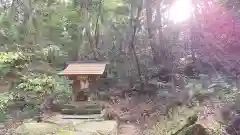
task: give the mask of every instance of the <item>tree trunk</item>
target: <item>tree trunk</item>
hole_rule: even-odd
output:
[[[58,94],[59,93],[53,93],[51,94],[45,98],[43,102],[41,104],[39,108],[39,116],[37,118],[37,122],[42,122],[43,120],[43,116],[46,111],[51,109],[54,103],[53,103]]]
[[[148,35],[149,39],[149,43],[153,54],[153,60],[156,65],[158,63],[160,59],[158,59],[158,55],[157,51],[158,49],[156,47],[156,41],[154,37],[155,34],[153,33],[152,22],[152,15],[153,17],[152,12],[151,1],[147,0],[149,1],[146,1],[146,10],[147,26]]]
[[[139,80],[141,84],[140,89],[142,90],[144,86],[144,84],[142,80],[142,76],[141,71],[139,59],[138,60],[137,54],[135,48],[135,40],[137,28],[137,24],[139,23],[139,18],[141,14],[142,10],[142,0],[141,0],[140,4],[138,6],[137,10],[137,14],[136,18],[131,18],[133,24],[133,28],[132,28],[133,30],[131,36],[130,42],[129,45],[133,54],[133,56],[135,60],[137,68],[138,76],[139,76]]]

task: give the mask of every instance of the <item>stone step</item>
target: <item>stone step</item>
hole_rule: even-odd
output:
[[[62,115],[61,118],[64,119],[99,119],[101,116],[101,114],[91,114],[89,115]]]
[[[94,103],[88,102],[80,102],[78,103],[66,104],[62,106],[62,108],[67,109],[73,109],[78,108],[87,109],[91,109],[100,108],[100,105],[98,103],[92,102]]]
[[[92,114],[101,114],[101,110],[99,109],[81,109],[78,108],[74,109],[62,109],[61,112],[62,114],[77,115]]]

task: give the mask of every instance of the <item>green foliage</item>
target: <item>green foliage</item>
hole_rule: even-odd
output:
[[[12,70],[15,69],[21,69],[25,67],[26,66],[25,64],[29,59],[21,52],[0,52],[0,68],[1,76],[4,76]]]
[[[105,0],[103,1],[104,5],[104,9],[109,10],[115,10],[119,7],[124,5],[123,1],[121,0]]]
[[[9,104],[9,100],[10,102],[13,98],[13,95],[11,93],[7,92],[3,93],[0,93],[0,122],[4,122],[6,120],[7,112],[7,108]]]
[[[69,85],[71,82],[65,78],[60,77],[56,76],[51,76],[46,74],[38,73],[31,73],[33,74],[26,75],[21,78],[20,82],[17,86],[18,89],[23,90],[27,92],[29,92],[29,91],[38,93],[42,95],[43,94],[49,94],[53,92],[63,92],[63,93],[71,91]]]
[[[5,39],[2,41],[5,41],[7,43],[12,43],[17,40],[18,36],[18,33],[16,25],[12,21],[7,15],[6,13],[1,13],[3,14],[0,14],[0,39]]]
[[[56,75],[49,75],[42,73],[32,73],[27,75],[23,75],[23,77],[21,77],[19,82],[16,86],[16,90],[13,91],[14,98],[15,100],[22,99],[23,99],[29,103],[31,103],[24,107],[24,112],[28,113],[28,114],[29,116],[32,112],[31,116],[32,115],[37,114],[38,108],[41,103],[47,98],[52,95],[56,95],[56,97],[54,97],[54,101],[59,104],[60,102],[60,104],[68,102],[69,97],[71,90],[70,83],[72,83],[71,81],[64,77],[60,77]]]
[[[6,92],[4,93],[0,93],[0,111],[3,112],[4,112],[7,106],[9,101],[13,99],[13,97],[10,93]]]

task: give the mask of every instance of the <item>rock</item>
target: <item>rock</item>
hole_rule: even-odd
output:
[[[116,129],[116,122],[114,121],[91,121],[87,122],[82,122],[71,125],[72,124],[66,124],[60,125],[62,124],[43,123],[39,123],[33,122],[25,123],[16,129],[14,135],[26,134],[43,135],[87,135],[97,135],[101,134],[106,135],[111,135],[115,133]]]
[[[196,124],[192,126],[191,129],[186,132],[186,135],[208,135],[207,131],[203,126],[199,124]]]
[[[235,116],[228,126],[226,128],[227,133],[231,135],[238,135],[240,132],[240,116]]]
[[[31,123],[25,123],[17,128],[15,131],[15,134],[30,134],[32,133],[36,135],[42,135],[51,134],[58,130],[59,126],[57,124],[43,123],[29,122]]]
[[[89,135],[100,134],[109,135],[113,134],[116,130],[116,127],[117,125],[115,121],[95,121],[97,122],[91,121],[92,122],[87,122],[81,123],[76,125],[76,132],[81,133],[87,133],[82,135]],[[79,135],[81,135],[80,133]]]
[[[106,108],[102,110],[101,113],[101,117],[105,120],[113,120],[114,118],[110,111],[108,111],[110,110]]]
[[[96,135],[93,133],[85,132],[81,131],[77,131],[71,134],[72,135]]]
[[[176,135],[209,135],[206,128],[205,128],[201,125],[199,124],[195,124],[193,125],[189,127],[188,127],[178,134]]]

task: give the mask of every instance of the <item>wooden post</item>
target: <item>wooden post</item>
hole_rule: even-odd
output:
[[[208,75],[202,75],[204,74],[200,75],[201,84],[203,89],[207,89],[210,84],[209,80],[210,80]]]
[[[74,103],[77,99],[78,91],[80,90],[81,86],[79,81],[76,76],[75,78],[74,76],[73,80],[72,91],[72,100]]]

